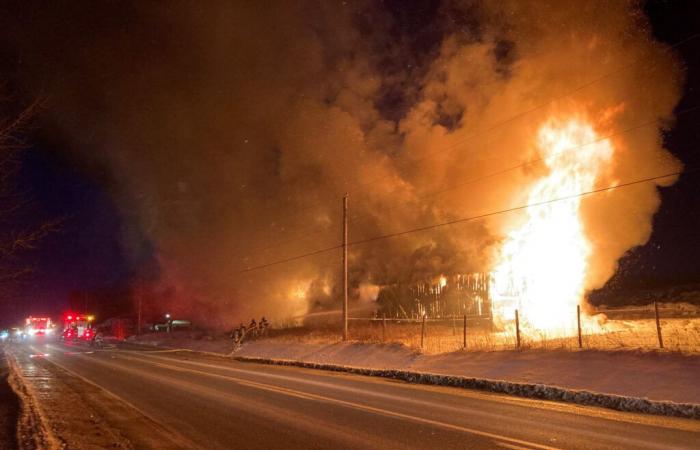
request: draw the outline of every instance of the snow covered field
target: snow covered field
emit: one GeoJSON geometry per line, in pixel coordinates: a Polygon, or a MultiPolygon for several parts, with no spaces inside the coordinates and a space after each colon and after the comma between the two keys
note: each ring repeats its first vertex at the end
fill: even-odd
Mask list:
{"type": "MultiPolygon", "coordinates": [[[[461,350],[463,346],[463,322],[457,319],[451,324],[449,320],[439,323],[427,322],[425,335],[421,349],[421,322],[386,322],[386,329],[380,321],[365,321],[350,322],[350,340],[368,343],[398,343],[426,354],[440,354],[461,350]]],[[[655,319],[642,319],[638,320],[611,320],[582,326],[582,348],[592,350],[619,350],[624,349],[653,350],[659,348],[655,319]]],[[[670,318],[661,320],[664,349],[687,354],[700,354],[700,318],[670,318]]],[[[493,331],[489,328],[467,326],[467,349],[471,351],[491,351],[512,350],[516,348],[516,338],[514,326],[510,324],[505,331],[493,331]]],[[[526,350],[578,350],[578,337],[574,334],[568,337],[551,337],[544,333],[521,330],[521,347],[526,350]]],[[[272,340],[308,343],[332,343],[338,340],[337,328],[312,328],[308,327],[274,331],[271,336],[272,340]]]]}

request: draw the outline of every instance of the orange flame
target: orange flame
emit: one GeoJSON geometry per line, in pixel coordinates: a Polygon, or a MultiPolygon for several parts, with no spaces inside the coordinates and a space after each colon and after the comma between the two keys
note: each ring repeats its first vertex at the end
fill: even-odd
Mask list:
{"type": "MultiPolygon", "coordinates": [[[[575,324],[576,305],[582,302],[591,249],[590,242],[586,235],[580,213],[581,196],[529,208],[525,212],[525,223],[510,230],[497,255],[491,290],[495,319],[512,320],[515,307],[519,310],[521,322],[525,327],[560,335],[566,334],[575,324]]],[[[613,154],[613,145],[608,139],[600,139],[591,125],[584,120],[571,119],[566,121],[550,120],[541,127],[537,135],[537,149],[550,172],[530,188],[528,199],[529,204],[575,195],[593,189],[600,172],[609,162],[613,154]]]]}

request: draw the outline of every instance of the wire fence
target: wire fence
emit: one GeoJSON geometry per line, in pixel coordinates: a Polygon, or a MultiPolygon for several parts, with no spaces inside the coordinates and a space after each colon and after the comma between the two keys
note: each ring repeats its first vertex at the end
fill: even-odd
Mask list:
{"type": "Polygon", "coordinates": [[[432,318],[425,317],[417,318],[350,318],[349,323],[350,340],[371,343],[399,343],[426,353],[443,353],[456,351],[539,350],[567,349],[572,350],[594,349],[603,350],[637,349],[646,350],[660,349],[690,353],[700,352],[700,308],[684,305],[659,305],[654,303],[643,307],[607,308],[597,310],[590,316],[581,314],[573,320],[571,330],[566,333],[539,331],[523,326],[516,319],[496,326],[490,317],[473,315],[432,318]]]}

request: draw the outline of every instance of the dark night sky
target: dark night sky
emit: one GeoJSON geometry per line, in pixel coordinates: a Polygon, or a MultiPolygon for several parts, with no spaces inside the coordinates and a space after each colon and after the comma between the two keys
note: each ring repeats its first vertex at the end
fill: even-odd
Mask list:
{"type": "Polygon", "coordinates": [[[121,223],[118,211],[110,198],[99,185],[64,161],[58,160],[55,153],[45,151],[48,145],[37,142],[23,153],[23,168],[20,178],[20,185],[23,190],[30,192],[32,219],[38,223],[60,217],[64,221],[59,231],[48,237],[38,249],[26,256],[34,262],[35,274],[22,289],[22,297],[30,311],[55,314],[57,307],[61,309],[68,307],[68,296],[116,285],[127,281],[130,270],[122,252],[120,243],[121,223]]]}
{"type": "MultiPolygon", "coordinates": [[[[647,245],[634,249],[621,261],[619,270],[603,291],[598,293],[603,301],[613,297],[618,289],[667,287],[682,284],[700,283],[700,181],[699,174],[683,175],[675,185],[662,190],[662,205],[654,220],[653,234],[647,245]]],[[[674,44],[700,32],[700,12],[697,3],[690,1],[654,1],[646,3],[646,11],[651,20],[654,36],[663,42],[674,44]]],[[[666,147],[682,161],[688,169],[700,167],[700,113],[694,112],[680,117],[672,131],[665,136],[666,147]]],[[[685,63],[687,79],[683,97],[675,111],[681,111],[700,105],[700,39],[693,39],[677,49],[685,63]]]]}
{"type": "MultiPolygon", "coordinates": [[[[104,188],[104,180],[96,179],[95,170],[87,171],[57,156],[56,148],[66,144],[46,137],[43,129],[31,128],[25,138],[29,145],[22,156],[23,166],[18,182],[21,189],[30,192],[30,210],[21,220],[27,223],[37,223],[56,217],[66,218],[61,231],[47,238],[40,249],[24,256],[35,266],[35,274],[21,289],[18,302],[20,306],[12,311],[20,316],[31,310],[53,313],[68,305],[68,297],[77,292],[101,290],[124,285],[138,268],[134,260],[126,255],[121,240],[124,225],[117,207],[104,188]]],[[[630,252],[621,262],[621,269],[604,290],[598,293],[603,302],[619,290],[700,282],[700,175],[681,176],[675,185],[662,191],[663,200],[661,208],[654,220],[654,231],[649,244],[630,252]]],[[[651,20],[655,36],[662,41],[673,44],[700,31],[700,8],[695,1],[651,1],[644,6],[651,20]]],[[[667,147],[689,167],[700,167],[700,126],[700,112],[683,116],[666,138],[667,147]]],[[[695,39],[677,49],[686,65],[687,79],[684,97],[676,110],[682,110],[700,104],[700,39],[695,39]]],[[[432,2],[415,2],[410,6],[394,6],[394,14],[403,17],[396,23],[419,32],[413,46],[430,48],[436,37],[415,26],[432,2]]],[[[386,96],[387,108],[394,108],[404,100],[401,92],[392,92],[386,96]]],[[[4,74],[15,74],[15,67],[6,60],[4,74]]]]}

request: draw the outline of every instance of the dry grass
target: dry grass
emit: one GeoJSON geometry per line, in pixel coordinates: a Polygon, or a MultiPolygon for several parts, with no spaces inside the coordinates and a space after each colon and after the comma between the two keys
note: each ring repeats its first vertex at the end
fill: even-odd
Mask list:
{"type": "MultiPolygon", "coordinates": [[[[387,322],[386,331],[380,321],[352,321],[349,331],[351,341],[370,343],[400,343],[417,350],[430,354],[453,352],[463,348],[462,323],[457,323],[455,327],[443,324],[427,323],[426,334],[421,350],[421,324],[416,322],[406,323],[387,322]]],[[[595,327],[584,327],[582,331],[582,345],[584,349],[612,350],[629,349],[651,350],[660,348],[654,319],[642,320],[609,320],[603,324],[595,327]]],[[[662,319],[661,324],[665,350],[686,353],[700,353],[700,319],[695,318],[662,319]]],[[[467,327],[467,351],[489,351],[510,350],[516,347],[515,331],[512,326],[504,331],[493,331],[488,327],[467,327]]],[[[275,340],[314,343],[332,343],[340,340],[337,326],[326,326],[322,327],[297,327],[273,330],[269,338],[275,340]]],[[[551,337],[544,333],[531,333],[521,331],[521,349],[559,349],[574,350],[578,349],[578,337],[574,335],[569,337],[551,337]]]]}

